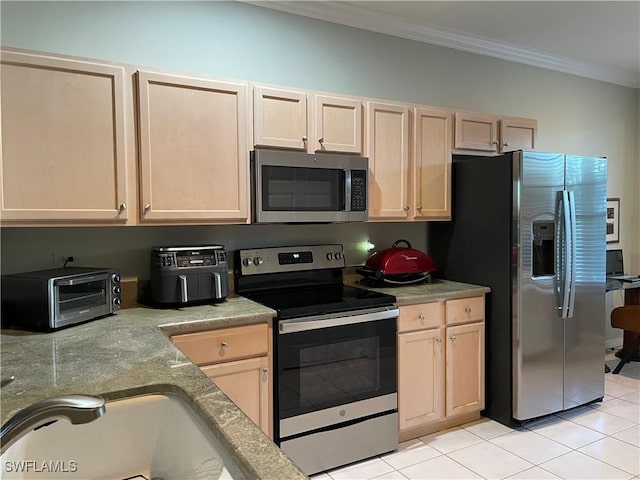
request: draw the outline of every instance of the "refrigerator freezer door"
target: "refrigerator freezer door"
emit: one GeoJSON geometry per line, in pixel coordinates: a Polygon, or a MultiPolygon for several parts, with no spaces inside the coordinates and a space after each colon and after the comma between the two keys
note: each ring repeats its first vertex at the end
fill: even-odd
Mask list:
{"type": "Polygon", "coordinates": [[[566,190],[572,193],[572,208],[575,215],[575,236],[574,293],[571,305],[573,312],[565,321],[565,364],[563,409],[570,408],[604,397],[604,383],[603,360],[605,345],[604,334],[606,317],[605,313],[606,203],[607,160],[602,158],[566,156],[566,190]]]}
{"type": "Polygon", "coordinates": [[[521,160],[519,165],[514,164],[514,180],[513,237],[515,250],[519,252],[517,263],[513,270],[513,328],[513,388],[512,392],[513,418],[522,421],[563,410],[563,320],[559,313],[556,294],[558,270],[554,248],[540,248],[542,240],[549,241],[540,230],[541,226],[554,226],[553,236],[562,233],[556,220],[556,207],[558,192],[564,190],[564,155],[527,152],[514,155],[514,162],[521,160]],[[534,266],[540,263],[554,266],[540,271],[534,266]],[[553,260],[537,258],[541,255],[553,255],[553,260]]]}

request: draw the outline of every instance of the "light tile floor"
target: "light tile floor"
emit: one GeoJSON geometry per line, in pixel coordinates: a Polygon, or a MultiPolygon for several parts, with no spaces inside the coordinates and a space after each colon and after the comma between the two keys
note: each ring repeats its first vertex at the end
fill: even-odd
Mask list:
{"type": "MultiPolygon", "coordinates": [[[[520,429],[511,429],[487,418],[452,429],[443,431],[400,444],[398,451],[312,476],[312,480],[455,479],[599,479],[640,479],[640,363],[633,362],[626,365],[619,375],[605,374],[605,401],[549,417],[520,429]]],[[[605,358],[612,371],[619,361],[611,354],[605,358]]]]}

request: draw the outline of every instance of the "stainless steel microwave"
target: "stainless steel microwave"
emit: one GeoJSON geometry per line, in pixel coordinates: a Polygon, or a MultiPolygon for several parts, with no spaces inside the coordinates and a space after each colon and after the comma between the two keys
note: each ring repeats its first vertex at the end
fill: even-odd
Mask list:
{"type": "Polygon", "coordinates": [[[2,275],[2,321],[4,326],[8,326],[28,329],[49,331],[111,314],[120,308],[121,296],[120,275],[118,270],[109,268],[68,267],[7,275],[2,275]]]}
{"type": "Polygon", "coordinates": [[[368,159],[364,157],[333,154],[307,154],[298,152],[269,150],[256,150],[251,152],[252,218],[253,223],[287,223],[340,222],[367,221],[368,217],[368,198],[369,192],[368,177],[368,159]]]}

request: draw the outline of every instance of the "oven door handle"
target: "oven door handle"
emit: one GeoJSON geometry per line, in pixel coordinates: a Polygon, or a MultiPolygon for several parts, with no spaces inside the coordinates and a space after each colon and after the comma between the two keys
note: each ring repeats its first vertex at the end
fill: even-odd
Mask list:
{"type": "Polygon", "coordinates": [[[285,334],[315,330],[320,329],[368,322],[396,318],[399,316],[399,308],[383,308],[385,309],[372,310],[365,313],[359,313],[351,315],[344,314],[332,315],[326,315],[307,317],[300,319],[284,320],[279,323],[279,334],[285,334]]]}

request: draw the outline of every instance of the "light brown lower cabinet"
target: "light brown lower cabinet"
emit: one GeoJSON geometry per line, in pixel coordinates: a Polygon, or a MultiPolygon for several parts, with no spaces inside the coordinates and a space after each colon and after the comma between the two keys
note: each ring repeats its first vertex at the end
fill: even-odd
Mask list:
{"type": "Polygon", "coordinates": [[[401,307],[398,323],[398,400],[400,441],[402,441],[469,421],[478,416],[484,405],[484,297],[474,297],[467,299],[458,299],[447,302],[437,302],[401,307]],[[466,320],[457,318],[451,326],[447,314],[461,309],[469,311],[467,323],[455,324],[466,320]],[[419,324],[428,325],[428,328],[420,328],[419,324]]]}
{"type": "Polygon", "coordinates": [[[252,325],[226,328],[172,336],[173,343],[195,364],[257,425],[271,438],[273,437],[272,392],[270,332],[269,324],[263,323],[252,325]]]}
{"type": "Polygon", "coordinates": [[[270,373],[268,357],[261,357],[200,367],[203,372],[259,427],[268,435],[270,427],[270,408],[269,393],[270,373]]]}

